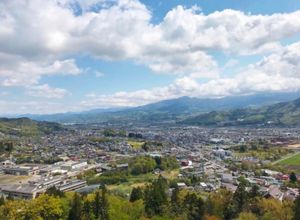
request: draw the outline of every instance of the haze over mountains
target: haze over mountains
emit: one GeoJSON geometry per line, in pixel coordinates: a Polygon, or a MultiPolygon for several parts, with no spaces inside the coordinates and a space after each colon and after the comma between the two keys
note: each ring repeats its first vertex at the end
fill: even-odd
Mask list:
{"type": "Polygon", "coordinates": [[[263,94],[259,94],[244,96],[233,96],[216,99],[207,99],[184,97],[159,102],[132,108],[102,109],[98,109],[76,113],[67,113],[47,115],[22,115],[22,117],[28,117],[32,119],[65,123],[101,123],[105,122],[114,123],[139,123],[174,122],[183,121],[189,124],[198,124],[191,121],[198,121],[200,125],[216,125],[218,120],[207,123],[203,123],[203,118],[197,115],[205,114],[202,117],[212,116],[211,114],[219,115],[219,111],[225,112],[230,111],[226,115],[236,114],[233,110],[244,108],[251,108],[251,110],[235,115],[238,116],[245,116],[246,113],[253,115],[255,111],[260,111],[260,113],[266,113],[262,110],[256,108],[281,102],[292,101],[300,97],[300,93],[265,93],[263,94]],[[216,113],[204,114],[214,111],[216,113]]]}

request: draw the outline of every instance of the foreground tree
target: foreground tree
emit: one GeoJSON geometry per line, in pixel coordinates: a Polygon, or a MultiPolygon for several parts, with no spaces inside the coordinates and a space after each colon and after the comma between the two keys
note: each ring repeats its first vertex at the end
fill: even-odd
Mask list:
{"type": "Polygon", "coordinates": [[[254,214],[250,212],[241,212],[236,220],[258,220],[258,219],[255,214],[254,214]]]}
{"type": "Polygon", "coordinates": [[[166,179],[165,180],[162,176],[158,176],[160,177],[152,183],[153,184],[147,186],[144,193],[145,207],[145,211],[148,216],[158,215],[162,215],[163,214],[168,201],[167,200],[167,196],[166,192],[167,188],[167,184],[166,179]]]}
{"type": "Polygon", "coordinates": [[[171,212],[174,213],[175,216],[179,215],[182,211],[181,209],[181,205],[180,201],[179,194],[180,191],[178,187],[177,186],[173,189],[171,197],[171,212]]]}
{"type": "Polygon", "coordinates": [[[103,220],[108,220],[109,218],[108,209],[109,211],[109,204],[107,198],[107,190],[104,184],[102,184],[101,187],[101,206],[100,219],[103,220]]]}
{"type": "Polygon", "coordinates": [[[131,202],[135,202],[136,201],[143,198],[143,192],[141,188],[139,187],[134,187],[132,190],[129,201],[131,202]]]}
{"type": "Polygon", "coordinates": [[[203,200],[194,193],[188,193],[186,197],[185,198],[184,203],[185,209],[187,213],[187,216],[189,220],[199,220],[203,219],[204,213],[204,204],[203,200]]]}
{"type": "Polygon", "coordinates": [[[73,200],[71,204],[71,207],[68,218],[70,220],[79,220],[81,219],[82,211],[82,201],[81,196],[77,193],[75,193],[73,197],[73,200]]]}
{"type": "Polygon", "coordinates": [[[49,188],[48,188],[45,193],[49,195],[57,196],[60,197],[64,197],[64,192],[63,192],[54,186],[53,186],[49,188]]]}

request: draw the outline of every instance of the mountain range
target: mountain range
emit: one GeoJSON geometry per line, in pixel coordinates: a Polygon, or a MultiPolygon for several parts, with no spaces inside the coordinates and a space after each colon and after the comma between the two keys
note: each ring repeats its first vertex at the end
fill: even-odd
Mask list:
{"type": "Polygon", "coordinates": [[[181,97],[176,99],[166,100],[142,106],[129,108],[107,109],[97,109],[76,113],[66,113],[46,115],[23,115],[20,117],[27,117],[35,120],[44,121],[48,121],[64,123],[103,123],[118,124],[123,123],[127,124],[138,123],[149,123],[153,124],[158,123],[170,123],[179,122],[191,124],[193,120],[200,124],[206,124],[210,125],[214,124],[218,124],[217,120],[213,120],[214,116],[222,118],[229,117],[227,121],[235,120],[234,116],[243,117],[242,121],[247,122],[252,120],[246,118],[247,113],[254,117],[255,111],[259,111],[262,115],[271,112],[266,110],[266,106],[282,102],[288,102],[300,97],[300,93],[294,93],[268,93],[243,96],[235,96],[213,99],[208,99],[185,97],[181,97]],[[212,119],[211,122],[204,122],[202,117],[208,117],[209,115],[212,119]]]}
{"type": "Polygon", "coordinates": [[[251,125],[260,125],[267,126],[265,125],[288,126],[300,126],[300,98],[293,101],[284,102],[262,107],[256,109],[250,108],[236,109],[228,111],[214,111],[196,116],[194,117],[190,117],[178,123],[191,125],[208,126],[228,126],[251,125]]]}

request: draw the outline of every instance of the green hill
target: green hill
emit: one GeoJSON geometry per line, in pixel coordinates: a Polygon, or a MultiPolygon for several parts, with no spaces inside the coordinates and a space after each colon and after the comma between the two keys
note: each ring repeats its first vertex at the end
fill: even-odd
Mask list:
{"type": "Polygon", "coordinates": [[[238,109],[229,111],[215,111],[208,113],[198,115],[194,117],[190,117],[180,122],[180,123],[192,125],[211,126],[223,126],[246,125],[266,125],[289,126],[300,126],[300,98],[290,102],[285,102],[267,106],[255,109],[251,108],[238,109]]]}
{"type": "Polygon", "coordinates": [[[60,124],[51,122],[40,121],[42,122],[32,120],[28,118],[0,118],[0,133],[12,135],[23,136],[38,135],[49,134],[56,131],[60,131],[64,129],[63,128],[60,124]]]}

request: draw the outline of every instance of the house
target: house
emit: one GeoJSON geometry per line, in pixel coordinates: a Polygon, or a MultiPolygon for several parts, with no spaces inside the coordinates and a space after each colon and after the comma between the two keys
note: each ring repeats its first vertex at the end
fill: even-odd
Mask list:
{"type": "Polygon", "coordinates": [[[16,199],[31,199],[35,198],[40,194],[44,192],[45,192],[45,188],[43,188],[33,184],[24,184],[20,185],[11,185],[3,186],[1,189],[1,193],[5,198],[8,197],[16,199]]]}
{"type": "Polygon", "coordinates": [[[271,185],[268,190],[268,193],[264,196],[267,198],[271,197],[281,201],[283,200],[284,194],[279,188],[279,187],[275,185],[271,185]]]}
{"type": "Polygon", "coordinates": [[[23,166],[19,166],[7,167],[3,168],[3,172],[6,174],[17,175],[30,175],[37,174],[39,172],[39,168],[38,166],[30,165],[25,165],[23,166]]]}
{"type": "Polygon", "coordinates": [[[178,188],[186,188],[187,187],[185,183],[181,182],[180,182],[178,183],[177,184],[178,188]]]}
{"type": "Polygon", "coordinates": [[[288,188],[284,193],[283,199],[295,200],[299,194],[299,190],[297,189],[292,188],[288,188]]]}
{"type": "Polygon", "coordinates": [[[233,178],[232,174],[224,173],[226,174],[222,174],[221,179],[222,182],[227,183],[233,183],[234,181],[233,182],[233,178]]]}
{"type": "Polygon", "coordinates": [[[230,183],[222,183],[221,187],[226,189],[234,193],[236,190],[237,188],[238,187],[230,183]]]}

